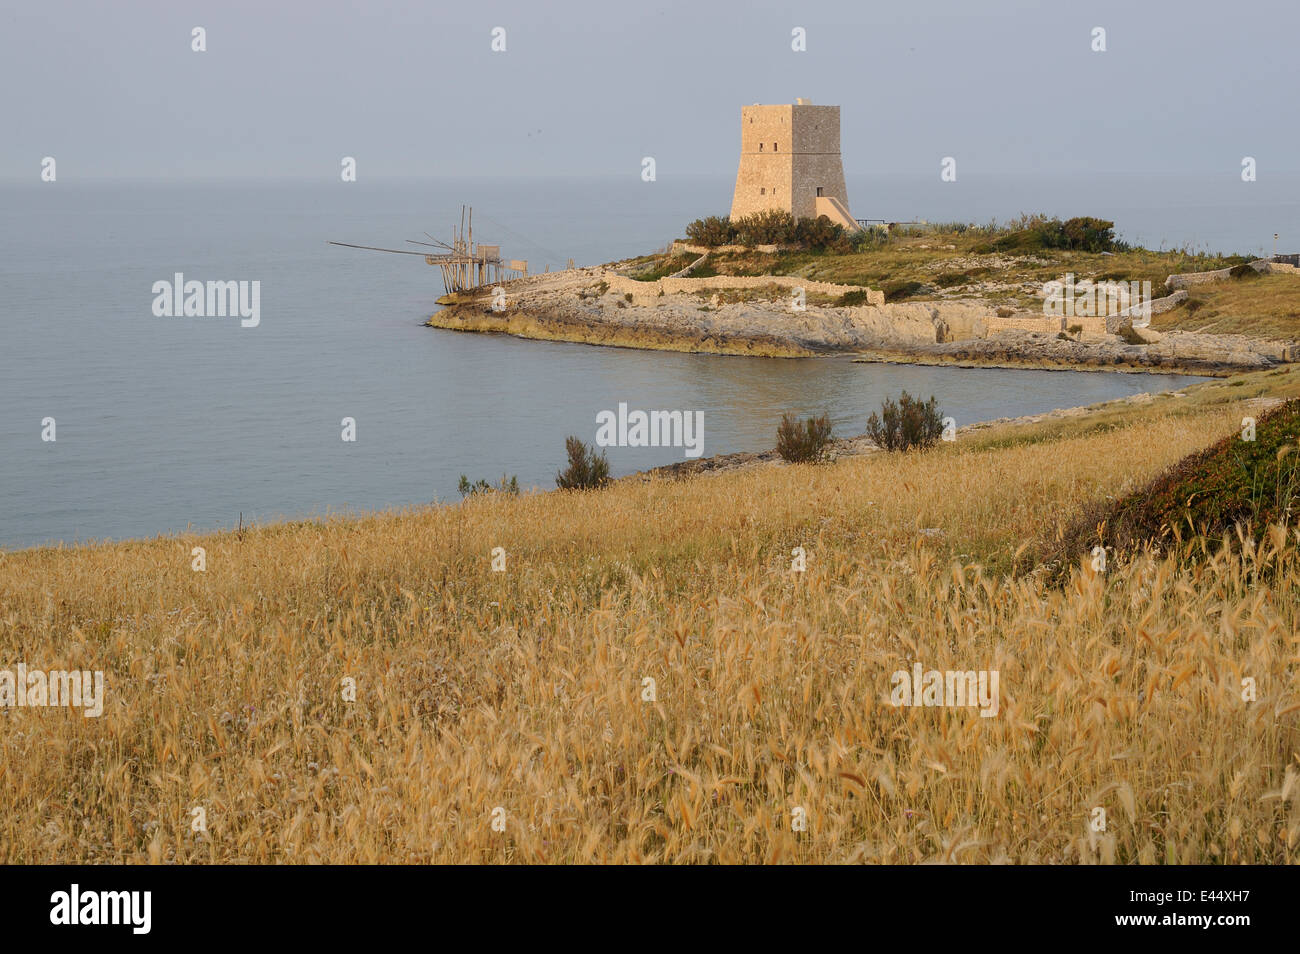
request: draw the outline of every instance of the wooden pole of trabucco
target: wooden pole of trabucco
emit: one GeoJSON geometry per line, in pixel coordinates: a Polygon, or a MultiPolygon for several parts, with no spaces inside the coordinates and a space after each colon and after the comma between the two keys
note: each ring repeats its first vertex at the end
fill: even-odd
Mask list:
{"type": "Polygon", "coordinates": [[[473,208],[463,204],[459,227],[454,225],[451,245],[425,232],[430,242],[406,240],[411,245],[445,249],[443,253],[391,249],[337,242],[331,244],[403,254],[424,256],[427,264],[439,266],[445,290],[449,293],[457,293],[495,285],[528,275],[526,260],[506,260],[501,257],[500,246],[476,246],[473,235],[473,208]]]}

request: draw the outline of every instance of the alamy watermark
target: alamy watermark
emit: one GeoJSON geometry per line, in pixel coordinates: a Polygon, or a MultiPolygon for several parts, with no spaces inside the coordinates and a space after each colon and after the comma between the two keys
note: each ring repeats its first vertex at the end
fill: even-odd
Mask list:
{"type": "Polygon", "coordinates": [[[599,447],[683,447],[687,458],[699,458],[703,450],[703,411],[657,410],[653,411],[633,410],[629,412],[627,402],[620,402],[617,411],[603,410],[596,413],[597,431],[595,441],[599,447]]]}
{"type": "Polygon", "coordinates": [[[94,925],[129,925],[135,935],[151,933],[151,890],[116,891],[82,891],[78,883],[72,883],[69,891],[55,891],[50,898],[51,906],[50,923],[59,926],[94,925]]]}
{"type": "Polygon", "coordinates": [[[28,669],[25,663],[20,663],[12,670],[0,670],[0,707],[70,707],[83,708],[83,716],[89,718],[102,716],[104,696],[104,673],[100,671],[73,671],[28,669]]]}
{"type": "Polygon", "coordinates": [[[1074,273],[1067,273],[1064,282],[1055,279],[1044,284],[1043,314],[1055,318],[1132,316],[1132,326],[1139,328],[1149,325],[1151,317],[1152,290],[1150,280],[1125,282],[1108,281],[1096,282],[1086,279],[1076,283],[1074,273]]]}
{"type": "Polygon", "coordinates": [[[996,717],[999,710],[999,670],[988,671],[924,670],[920,662],[916,662],[910,673],[906,670],[895,671],[891,677],[891,704],[896,706],[955,707],[980,707],[980,717],[996,717]]]}
{"type": "Polygon", "coordinates": [[[257,327],[260,322],[260,281],[185,281],[183,273],[177,272],[172,282],[161,280],[153,283],[152,292],[155,296],[152,307],[153,314],[158,317],[241,317],[241,328],[257,327]]]}

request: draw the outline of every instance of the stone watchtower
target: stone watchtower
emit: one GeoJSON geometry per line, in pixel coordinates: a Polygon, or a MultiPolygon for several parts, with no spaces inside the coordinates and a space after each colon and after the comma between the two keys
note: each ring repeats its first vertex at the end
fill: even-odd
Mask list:
{"type": "Polygon", "coordinates": [[[741,156],[731,211],[731,220],[768,209],[784,209],[798,219],[824,215],[853,232],[860,228],[849,211],[846,187],[840,152],[840,115],[838,106],[815,106],[801,97],[795,104],[742,106],[741,156]]]}

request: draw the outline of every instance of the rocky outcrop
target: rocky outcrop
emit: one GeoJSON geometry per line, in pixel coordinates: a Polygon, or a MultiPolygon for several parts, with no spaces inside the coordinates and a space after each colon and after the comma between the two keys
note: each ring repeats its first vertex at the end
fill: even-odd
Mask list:
{"type": "Polygon", "coordinates": [[[1034,368],[1058,370],[1102,370],[1183,373],[1222,376],[1267,368],[1299,358],[1294,345],[1236,336],[1211,335],[1182,332],[1165,332],[1151,344],[1129,344],[1119,339],[1080,341],[1047,333],[1001,332],[987,338],[903,349],[891,348],[875,349],[859,359],[911,364],[980,367],[1034,368]]]}
{"type": "MultiPolygon", "coordinates": [[[[884,303],[875,291],[864,305],[796,307],[796,300],[783,292],[799,286],[812,293],[826,284],[785,276],[682,278],[643,282],[603,269],[580,269],[534,276],[507,284],[504,309],[494,310],[490,292],[458,297],[429,320],[429,325],[457,330],[506,333],[522,337],[663,350],[790,357],[853,351],[876,360],[923,364],[1186,372],[1219,376],[1297,360],[1296,345],[1243,337],[1174,332],[1129,334],[1132,344],[1112,334],[1082,335],[1080,341],[1060,333],[1060,319],[1025,314],[1001,319],[984,303],[968,301],[927,301],[884,303]]],[[[1153,311],[1175,306],[1187,293],[1181,291],[1161,300],[1153,311]]],[[[830,286],[840,295],[847,286],[830,286]]]]}

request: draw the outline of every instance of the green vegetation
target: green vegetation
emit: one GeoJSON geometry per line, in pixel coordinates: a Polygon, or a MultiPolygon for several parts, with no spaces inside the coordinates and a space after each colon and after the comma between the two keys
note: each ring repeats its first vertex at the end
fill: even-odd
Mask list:
{"type": "Polygon", "coordinates": [[[480,479],[474,482],[470,482],[466,475],[461,474],[459,482],[458,491],[464,497],[480,494],[503,493],[517,495],[519,491],[517,476],[502,476],[498,484],[494,486],[484,479],[480,479]]]}
{"type": "Polygon", "coordinates": [[[892,302],[899,301],[915,295],[927,288],[924,282],[910,280],[886,282],[883,288],[886,302],[892,302]]]}
{"type": "Polygon", "coordinates": [[[880,416],[873,411],[868,420],[866,433],[877,446],[889,451],[905,451],[912,448],[925,448],[933,445],[940,439],[943,430],[942,415],[937,406],[936,398],[932,395],[929,401],[921,401],[904,390],[898,402],[888,399],[883,402],[880,416]]]}
{"type": "MultiPolygon", "coordinates": [[[[1237,280],[1190,286],[1185,304],[1153,318],[1151,329],[1235,333],[1286,341],[1300,339],[1300,277],[1289,274],[1261,274],[1249,267],[1249,256],[1211,254],[1190,249],[1150,250],[1116,240],[1112,221],[1087,215],[1063,220],[1042,215],[1023,215],[1004,223],[897,224],[848,233],[824,217],[795,222],[789,214],[774,210],[735,221],[716,216],[695,221],[686,229],[690,240],[715,248],[691,273],[692,277],[736,276],[741,277],[782,276],[883,290],[888,302],[937,299],[970,301],[994,308],[1003,316],[1040,310],[1042,285],[1072,273],[1077,281],[1149,282],[1154,297],[1162,297],[1169,275],[1230,269],[1237,280]],[[776,246],[775,250],[760,251],[758,246],[776,246]]],[[[691,262],[688,253],[663,252],[634,261],[646,270],[635,276],[648,281],[680,270],[691,262]]],[[[846,306],[865,304],[864,293],[828,298],[829,305],[846,306]]],[[[1134,344],[1141,340],[1131,333],[1125,339],[1134,344]]]]}
{"type": "Polygon", "coordinates": [[[684,269],[698,259],[699,255],[694,253],[685,252],[676,254],[663,256],[657,259],[652,259],[655,263],[650,269],[630,274],[633,279],[646,282],[653,282],[663,277],[674,274],[684,269]]]}
{"type": "Polygon", "coordinates": [[[565,470],[557,474],[556,484],[559,489],[592,489],[600,487],[610,482],[609,465],[604,452],[597,454],[594,448],[588,448],[577,436],[569,436],[565,443],[569,463],[565,470]]]}
{"type": "Polygon", "coordinates": [[[736,242],[748,246],[775,244],[783,244],[791,241],[796,223],[792,215],[781,210],[771,209],[745,216],[734,223],[736,242]]]}
{"type": "Polygon", "coordinates": [[[1148,343],[1130,325],[1125,325],[1118,330],[1117,335],[1126,343],[1132,345],[1142,345],[1148,343]]]}
{"type": "Polygon", "coordinates": [[[1293,399],[1260,416],[1251,429],[1244,424],[1241,431],[1179,461],[1144,487],[1117,500],[1105,500],[1085,509],[1059,536],[1044,547],[1038,560],[1052,564],[1059,574],[1097,546],[1106,547],[1122,560],[1148,547],[1163,548],[1180,545],[1184,540],[1199,540],[1202,552],[1221,539],[1260,542],[1271,524],[1293,525],[1300,510],[1300,453],[1296,453],[1300,432],[1300,400],[1293,399]]]}
{"type": "Polygon", "coordinates": [[[824,216],[796,220],[790,213],[775,208],[743,217],[733,222],[727,217],[712,216],[691,222],[686,228],[687,239],[694,244],[712,247],[735,244],[751,247],[759,245],[791,245],[814,251],[833,250],[843,252],[851,251],[853,247],[843,227],[824,216]]]}
{"type": "Polygon", "coordinates": [[[1238,333],[1279,340],[1292,340],[1300,338],[1300,276],[1289,274],[1262,275],[1247,268],[1256,277],[1252,279],[1207,283],[1190,287],[1188,299],[1176,309],[1153,317],[1151,328],[1158,330],[1197,330],[1209,333],[1238,333]]]}
{"type": "Polygon", "coordinates": [[[732,243],[736,236],[736,230],[728,217],[711,216],[691,222],[686,228],[686,238],[693,244],[715,247],[732,243]]]}
{"type": "Polygon", "coordinates": [[[818,417],[810,417],[801,422],[791,415],[785,414],[777,430],[777,451],[784,460],[791,463],[815,462],[821,459],[832,436],[832,425],[828,415],[824,414],[818,417]]]}
{"type": "Polygon", "coordinates": [[[953,272],[944,272],[934,277],[933,283],[941,288],[946,288],[970,284],[978,280],[979,274],[988,274],[989,268],[978,268],[969,271],[953,272]]]}
{"type": "Polygon", "coordinates": [[[1113,222],[1093,217],[1077,217],[1064,221],[1039,215],[1021,219],[1018,226],[985,246],[976,247],[977,253],[1018,251],[1019,252],[1052,249],[1078,250],[1095,253],[1125,251],[1129,246],[1114,239],[1113,222]]]}
{"type": "MultiPolygon", "coordinates": [[[[1042,307],[1036,292],[1047,282],[1073,272],[1077,280],[1149,281],[1157,295],[1169,274],[1230,268],[1250,261],[1241,255],[1215,255],[1184,249],[1157,251],[1131,246],[1114,239],[1112,222],[1092,216],[1062,220],[1040,215],[1022,215],[1006,223],[895,224],[887,228],[867,228],[848,235],[828,220],[793,221],[786,213],[774,212],[745,218],[743,226],[720,216],[696,221],[687,228],[688,239],[711,246],[749,244],[748,248],[713,252],[692,276],[791,276],[832,283],[895,290],[895,300],[923,296],[974,299],[1020,311],[1042,307]],[[779,245],[777,251],[759,252],[755,245],[779,245]]],[[[671,270],[662,253],[655,268],[666,275],[687,264],[683,261],[671,270]]],[[[1257,282],[1242,282],[1242,294],[1257,282]]]]}

